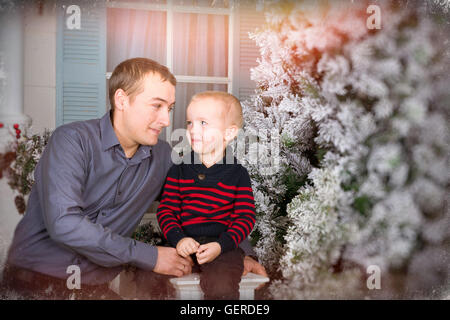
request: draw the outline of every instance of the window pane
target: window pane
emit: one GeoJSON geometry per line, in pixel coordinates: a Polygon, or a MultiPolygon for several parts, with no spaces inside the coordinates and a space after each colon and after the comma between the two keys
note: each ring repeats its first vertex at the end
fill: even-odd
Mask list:
{"type": "MultiPolygon", "coordinates": [[[[186,109],[193,95],[200,92],[207,91],[222,91],[227,92],[227,84],[209,84],[203,83],[199,84],[187,83],[177,83],[176,90],[176,105],[173,111],[173,130],[180,128],[186,129],[186,109]]],[[[172,145],[178,144],[175,140],[172,145]]]]}
{"type": "Polygon", "coordinates": [[[229,8],[229,0],[175,0],[174,3],[176,5],[187,6],[196,7],[200,7],[221,8],[229,8]]]}
{"type": "Polygon", "coordinates": [[[174,60],[174,73],[178,75],[199,76],[205,76],[228,77],[228,16],[207,14],[174,13],[174,50],[173,54],[174,60]]]}
{"type": "Polygon", "coordinates": [[[164,65],[166,64],[166,13],[159,11],[108,8],[107,13],[107,71],[112,72],[117,65],[124,60],[136,57],[144,57],[152,59],[164,65]]]}

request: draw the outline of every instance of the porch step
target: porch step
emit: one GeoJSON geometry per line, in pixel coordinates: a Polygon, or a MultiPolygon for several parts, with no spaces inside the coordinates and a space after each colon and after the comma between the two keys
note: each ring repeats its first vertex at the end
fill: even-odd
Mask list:
{"type": "MultiPolygon", "coordinates": [[[[170,281],[174,287],[176,291],[176,299],[181,300],[199,300],[203,299],[203,293],[200,287],[200,275],[197,273],[193,273],[182,277],[174,278],[170,279],[170,281]]],[[[268,282],[269,278],[259,275],[253,273],[249,273],[241,278],[240,287],[240,300],[254,300],[254,292],[257,287],[261,284],[268,282]]]]}

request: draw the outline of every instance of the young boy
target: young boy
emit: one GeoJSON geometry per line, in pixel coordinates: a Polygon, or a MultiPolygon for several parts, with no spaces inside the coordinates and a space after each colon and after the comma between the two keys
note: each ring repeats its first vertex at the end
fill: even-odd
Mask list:
{"type": "Polygon", "coordinates": [[[243,123],[242,110],[239,100],[230,94],[222,92],[207,91],[198,94],[193,97],[187,109],[187,138],[192,147],[191,162],[172,166],[168,173],[157,213],[158,222],[165,237],[181,256],[186,257],[192,255],[197,262],[196,266],[201,275],[200,283],[205,299],[239,299],[239,285],[243,271],[243,252],[237,245],[250,234],[255,222],[255,212],[254,199],[249,176],[247,170],[237,162],[236,158],[226,154],[226,147],[236,136],[243,123]]]}

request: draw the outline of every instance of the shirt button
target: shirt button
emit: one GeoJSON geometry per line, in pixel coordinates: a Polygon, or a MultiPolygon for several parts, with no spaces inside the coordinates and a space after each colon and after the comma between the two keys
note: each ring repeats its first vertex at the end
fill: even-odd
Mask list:
{"type": "Polygon", "coordinates": [[[205,178],[205,174],[199,174],[198,177],[200,180],[204,180],[205,178]]]}

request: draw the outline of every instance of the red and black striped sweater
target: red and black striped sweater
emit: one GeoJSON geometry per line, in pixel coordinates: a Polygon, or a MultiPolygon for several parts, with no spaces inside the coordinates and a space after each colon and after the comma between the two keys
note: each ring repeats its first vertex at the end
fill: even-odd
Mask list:
{"type": "Polygon", "coordinates": [[[198,161],[198,156],[191,152],[191,164],[182,163],[178,165],[173,165],[168,173],[157,212],[157,218],[164,236],[174,248],[183,237],[217,237],[223,253],[236,248],[250,233],[255,223],[255,210],[254,199],[249,175],[246,169],[233,158],[233,163],[225,163],[225,158],[208,168],[198,161]]]}

